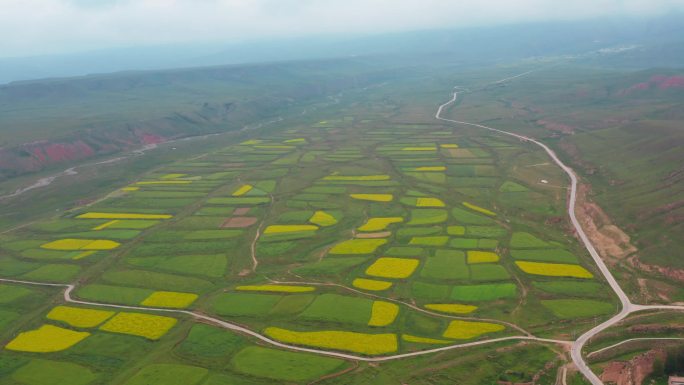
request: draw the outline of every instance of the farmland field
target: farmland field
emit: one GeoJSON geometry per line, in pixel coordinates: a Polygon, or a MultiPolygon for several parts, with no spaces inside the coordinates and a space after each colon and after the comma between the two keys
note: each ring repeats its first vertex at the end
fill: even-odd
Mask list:
{"type": "MultiPolygon", "coordinates": [[[[472,126],[434,120],[435,109],[450,97],[452,75],[442,67],[441,79],[418,76],[395,82],[374,81],[368,89],[355,88],[290,115],[289,106],[263,126],[256,125],[194,145],[180,143],[152,167],[132,167],[129,173],[82,200],[0,233],[0,331],[0,384],[45,384],[49,381],[33,372],[55,373],[66,384],[223,384],[318,383],[332,385],[363,383],[469,384],[520,383],[555,384],[555,373],[568,361],[562,345],[614,315],[620,308],[601,271],[578,238],[566,214],[568,180],[562,170],[552,165],[546,152],[531,143],[472,126]]],[[[530,135],[543,133],[521,117],[532,110],[514,108],[504,85],[480,86],[512,75],[513,69],[496,67],[485,70],[463,84],[474,89],[443,111],[445,116],[478,122],[530,135]]],[[[614,259],[608,267],[625,273],[628,260],[614,259]]],[[[633,291],[652,282],[650,277],[629,287],[633,291]]],[[[544,142],[556,146],[556,137],[542,137],[544,142]]],[[[678,289],[667,290],[674,299],[678,289]]]]}

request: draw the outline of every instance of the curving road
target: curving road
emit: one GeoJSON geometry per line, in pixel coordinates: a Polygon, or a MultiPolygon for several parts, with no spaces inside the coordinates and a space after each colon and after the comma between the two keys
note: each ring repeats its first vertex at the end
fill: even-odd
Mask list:
{"type": "Polygon", "coordinates": [[[147,311],[182,314],[243,334],[253,337],[268,344],[285,349],[328,356],[349,360],[369,362],[381,362],[426,355],[456,349],[478,346],[499,342],[517,340],[523,340],[566,345],[571,345],[570,341],[541,338],[530,336],[511,336],[460,344],[456,344],[425,350],[388,356],[367,357],[327,350],[308,348],[282,343],[238,324],[233,323],[192,311],[161,308],[121,305],[87,301],[78,300],[71,297],[71,293],[75,288],[75,284],[60,284],[0,278],[0,282],[4,282],[39,286],[60,287],[65,288],[63,295],[64,302],[91,306],[130,310],[147,311]]]}
{"type": "MultiPolygon", "coordinates": [[[[455,91],[451,99],[439,106],[435,115],[436,119],[453,123],[481,128],[517,138],[523,141],[532,143],[542,148],[549,156],[568,176],[571,182],[567,212],[578,236],[608,283],[619,299],[622,307],[619,313],[581,335],[577,340],[572,343],[571,357],[578,370],[594,385],[603,385],[603,383],[588,366],[582,356],[582,350],[585,344],[598,333],[616,324],[631,313],[646,310],[684,310],[683,306],[659,305],[641,305],[633,304],[617,282],[589,239],[576,217],[575,211],[578,180],[574,170],[563,163],[552,149],[543,143],[532,138],[525,136],[479,124],[445,118],[441,116],[443,109],[457,100],[459,91],[455,91]]],[[[492,83],[496,84],[528,74],[533,71],[529,71],[524,73],[492,83]]]]}
{"type": "MultiPolygon", "coordinates": [[[[571,182],[568,209],[568,214],[578,236],[596,264],[601,273],[619,298],[622,308],[618,314],[583,334],[575,341],[569,341],[540,338],[530,335],[505,337],[460,344],[455,344],[432,349],[388,356],[367,357],[327,350],[307,348],[279,342],[243,326],[199,313],[185,310],[131,306],[85,301],[72,298],[71,294],[76,286],[72,284],[49,283],[0,278],[0,282],[65,288],[63,295],[65,302],[84,305],[143,311],[150,311],[188,315],[194,318],[240,333],[253,337],[265,343],[281,348],[351,360],[369,362],[381,362],[419,356],[456,349],[484,345],[503,341],[524,340],[567,345],[571,345],[571,356],[575,365],[593,385],[603,385],[601,381],[591,370],[582,357],[582,350],[587,341],[597,334],[609,327],[614,325],[631,313],[639,311],[654,310],[669,310],[684,311],[684,306],[664,305],[638,305],[631,302],[597,252],[579,223],[575,215],[576,195],[578,180],[575,172],[561,161],[553,150],[543,143],[532,138],[479,124],[445,118],[441,116],[444,109],[455,102],[460,92],[455,91],[452,98],[439,106],[435,115],[438,120],[481,128],[517,138],[523,141],[532,143],[542,148],[549,156],[568,176],[571,182]]],[[[530,71],[492,83],[496,84],[528,74],[533,71],[530,71]]],[[[253,257],[253,266],[255,269],[259,262],[253,257]]],[[[565,382],[566,369],[562,374],[562,381],[565,382]]],[[[512,326],[522,332],[528,333],[518,327],[512,326]]]]}

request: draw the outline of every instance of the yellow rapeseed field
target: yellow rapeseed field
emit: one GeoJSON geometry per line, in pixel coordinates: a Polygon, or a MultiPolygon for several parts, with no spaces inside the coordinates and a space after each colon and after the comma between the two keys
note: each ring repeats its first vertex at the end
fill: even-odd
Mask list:
{"type": "Polygon", "coordinates": [[[443,335],[445,338],[460,339],[471,339],[487,333],[497,332],[505,329],[504,325],[484,322],[476,322],[456,320],[450,322],[450,323],[443,335]]]}
{"type": "Polygon", "coordinates": [[[295,139],[291,139],[283,141],[283,143],[305,143],[306,141],[306,139],[304,138],[293,138],[295,139]]]}
{"type": "Polygon", "coordinates": [[[389,202],[393,200],[393,194],[386,194],[364,193],[357,193],[355,194],[349,194],[353,199],[370,201],[379,202],[389,202]]]}
{"type": "Polygon", "coordinates": [[[399,312],[399,306],[395,304],[389,302],[381,301],[374,301],[373,303],[371,315],[370,319],[368,323],[369,326],[376,326],[380,327],[390,325],[396,318],[399,312]]]}
{"type": "Polygon", "coordinates": [[[337,219],[328,213],[319,210],[315,212],[309,220],[312,223],[324,227],[335,225],[337,223],[337,219]]]}
{"type": "Polygon", "coordinates": [[[419,197],[416,202],[416,206],[419,207],[444,207],[445,203],[441,200],[437,198],[423,197],[419,197]]]}
{"type": "Polygon", "coordinates": [[[89,336],[89,332],[79,332],[50,325],[44,325],[37,329],[21,333],[4,347],[9,350],[40,353],[55,352],[67,349],[89,336]]]}
{"type": "Polygon", "coordinates": [[[165,334],[176,324],[177,320],[174,318],[149,314],[121,312],[117,314],[103,325],[99,328],[102,330],[117,333],[141,336],[151,340],[156,340],[160,338],[165,334]]]}
{"type": "Polygon", "coordinates": [[[332,181],[383,181],[391,179],[389,175],[370,175],[352,176],[334,175],[330,175],[323,178],[323,180],[332,181]]]}
{"type": "Polygon", "coordinates": [[[368,254],[372,253],[379,247],[387,243],[387,239],[353,239],[344,241],[333,246],[329,252],[331,254],[368,254]]]}
{"type": "Polygon", "coordinates": [[[127,187],[125,187],[121,188],[121,191],[130,192],[134,191],[138,191],[140,188],[141,187],[129,186],[127,187]]]}
{"type": "Polygon", "coordinates": [[[263,331],[266,335],[282,342],[324,348],[347,351],[369,355],[375,355],[395,352],[398,348],[397,335],[392,333],[374,334],[340,331],[324,331],[302,332],[288,330],[275,327],[268,327],[263,331]]]}
{"type": "Polygon", "coordinates": [[[447,167],[443,166],[424,166],[420,167],[416,167],[411,169],[411,171],[422,172],[424,172],[445,171],[447,167]]]}
{"type": "Polygon", "coordinates": [[[121,245],[117,242],[109,240],[76,239],[61,239],[41,245],[41,248],[53,250],[111,250],[121,245]]]}
{"type": "Polygon", "coordinates": [[[153,307],[176,308],[185,308],[194,302],[198,297],[198,295],[193,293],[174,292],[164,291],[156,291],[149,296],[139,304],[146,306],[153,307]]]}
{"type": "Polygon", "coordinates": [[[111,213],[93,212],[89,212],[77,216],[77,218],[84,219],[169,219],[174,216],[167,214],[149,214],[127,213],[111,213]]]}
{"type": "Polygon", "coordinates": [[[247,193],[253,189],[253,186],[248,184],[245,184],[232,193],[232,196],[241,196],[247,193]]]}
{"type": "Polygon", "coordinates": [[[468,208],[472,210],[477,211],[486,215],[491,216],[496,216],[496,213],[492,211],[473,204],[468,202],[462,202],[463,205],[468,208]]]}
{"type": "Polygon", "coordinates": [[[392,282],[383,281],[367,279],[363,278],[357,278],[351,283],[354,287],[366,290],[373,291],[380,291],[389,289],[393,284],[392,282]]]}
{"type": "Polygon", "coordinates": [[[497,254],[493,252],[484,251],[469,250],[467,253],[467,264],[489,263],[493,263],[498,262],[500,258],[497,254]]]}
{"type": "Polygon", "coordinates": [[[97,250],[91,250],[89,251],[84,251],[72,257],[71,259],[76,260],[82,259],[87,257],[97,252],[97,250]]]}
{"type": "Polygon", "coordinates": [[[269,234],[290,233],[295,232],[314,231],[318,230],[318,227],[313,225],[270,225],[264,230],[264,234],[269,234]]]}
{"type": "Polygon", "coordinates": [[[549,263],[536,262],[520,261],[516,261],[515,263],[520,269],[529,274],[548,276],[584,278],[593,278],[593,274],[580,265],[549,263]]]}
{"type": "Polygon", "coordinates": [[[440,144],[440,147],[445,148],[453,149],[458,148],[458,145],[456,144],[440,144]]]}
{"type": "Polygon", "coordinates": [[[445,313],[460,314],[467,314],[472,312],[477,309],[477,306],[460,304],[426,304],[425,307],[426,309],[433,310],[445,313]]]}
{"type": "Polygon", "coordinates": [[[112,220],[92,228],[92,230],[98,231],[106,228],[110,226],[119,222],[121,221],[119,220],[112,220]]]}
{"type": "Polygon", "coordinates": [[[402,334],[402,340],[406,341],[407,342],[417,343],[434,344],[447,344],[451,342],[451,341],[424,337],[420,337],[412,335],[406,334],[402,334]]]}
{"type": "Polygon", "coordinates": [[[52,320],[64,322],[74,327],[87,328],[96,327],[116,313],[112,311],[99,310],[64,306],[57,306],[50,311],[47,315],[47,318],[52,320]]]}
{"type": "Polygon", "coordinates": [[[113,249],[119,246],[121,244],[119,243],[114,241],[108,240],[101,240],[97,239],[99,240],[93,240],[93,241],[80,249],[85,250],[108,250],[113,249]]]}
{"type": "Polygon", "coordinates": [[[419,259],[383,257],[376,260],[372,265],[367,268],[366,273],[371,276],[390,278],[408,278],[415,270],[419,264],[419,259]]]}
{"type": "Polygon", "coordinates": [[[403,217],[376,217],[374,218],[369,218],[366,223],[358,228],[359,231],[368,232],[380,231],[386,229],[390,224],[403,222],[403,217]]]}
{"type": "Polygon", "coordinates": [[[244,291],[255,291],[278,292],[286,292],[291,293],[306,292],[310,292],[315,290],[315,288],[310,286],[304,286],[282,285],[244,285],[242,286],[237,286],[235,290],[244,291]]]}

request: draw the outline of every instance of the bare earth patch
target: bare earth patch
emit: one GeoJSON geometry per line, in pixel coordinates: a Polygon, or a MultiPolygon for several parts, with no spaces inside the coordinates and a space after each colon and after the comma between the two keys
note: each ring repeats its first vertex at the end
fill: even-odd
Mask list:
{"type": "Polygon", "coordinates": [[[646,352],[635,357],[628,361],[617,361],[611,362],[605,367],[603,372],[600,376],[601,380],[605,382],[615,383],[617,385],[642,385],[646,377],[653,372],[655,361],[664,361],[666,354],[662,349],[654,349],[646,352]]]}
{"type": "Polygon", "coordinates": [[[583,184],[578,186],[578,196],[576,214],[583,228],[601,256],[609,263],[614,265],[638,250],[631,242],[630,237],[614,224],[602,208],[595,203],[588,200],[589,187],[583,184]]]}
{"type": "Polygon", "coordinates": [[[224,221],[221,227],[224,228],[243,228],[248,227],[254,225],[257,221],[257,217],[231,217],[224,221]]]}
{"type": "Polygon", "coordinates": [[[251,208],[249,207],[239,207],[241,208],[237,208],[233,211],[233,215],[236,216],[241,216],[245,215],[249,212],[251,208]]]}

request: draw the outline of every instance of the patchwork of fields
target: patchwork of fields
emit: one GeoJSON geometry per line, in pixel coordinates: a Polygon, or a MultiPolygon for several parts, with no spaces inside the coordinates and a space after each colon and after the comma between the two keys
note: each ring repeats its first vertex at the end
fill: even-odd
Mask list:
{"type": "Polygon", "coordinates": [[[532,167],[545,155],[526,144],[480,132],[428,124],[397,124],[367,111],[363,117],[334,118],[249,140],[188,160],[181,160],[145,175],[94,204],[0,235],[0,277],[20,280],[75,284],[74,297],[86,301],[144,308],[124,309],[54,303],[55,290],[2,283],[0,317],[4,349],[0,355],[0,374],[20,383],[43,384],[34,372],[59,374],[66,384],[102,383],[107,377],[124,384],[191,384],[305,382],[352,367],[340,359],[255,345],[249,338],[195,321],[182,313],[161,310],[190,310],[237,323],[281,343],[371,357],[405,353],[482,339],[529,334],[564,339],[570,331],[611,313],[615,306],[607,288],[572,235],[564,218],[565,194],[538,183],[541,179],[562,180],[560,172],[532,167]]]}

